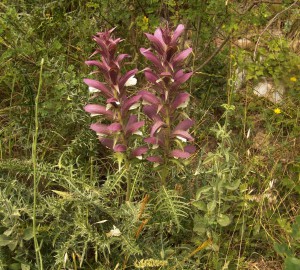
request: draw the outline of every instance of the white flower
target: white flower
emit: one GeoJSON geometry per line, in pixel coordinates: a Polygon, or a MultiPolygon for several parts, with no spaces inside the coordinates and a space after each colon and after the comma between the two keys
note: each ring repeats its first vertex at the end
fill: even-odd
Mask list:
{"type": "Polygon", "coordinates": [[[176,136],[176,138],[183,142],[187,142],[187,139],[183,137],[179,136],[176,136]]]}
{"type": "Polygon", "coordinates": [[[137,84],[137,79],[133,76],[131,77],[126,81],[125,85],[126,87],[131,86],[133,86],[137,84]]]}
{"type": "Polygon", "coordinates": [[[89,93],[93,94],[92,93],[102,92],[98,89],[93,87],[89,87],[89,89],[88,87],[89,93]]]}
{"type": "Polygon", "coordinates": [[[143,136],[143,135],[142,131],[139,131],[139,130],[133,133],[134,134],[139,136],[143,136]]]}
{"type": "Polygon", "coordinates": [[[121,233],[119,229],[114,225],[113,224],[113,228],[114,229],[110,230],[110,232],[106,234],[108,238],[109,237],[117,237],[121,235],[121,233]]]}
{"type": "Polygon", "coordinates": [[[129,110],[133,110],[139,107],[141,105],[138,103],[136,103],[132,105],[129,109],[129,110]]]}

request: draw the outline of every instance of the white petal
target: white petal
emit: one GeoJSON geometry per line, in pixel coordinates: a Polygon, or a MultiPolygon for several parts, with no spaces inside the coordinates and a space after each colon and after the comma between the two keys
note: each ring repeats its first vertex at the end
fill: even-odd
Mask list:
{"type": "Polygon", "coordinates": [[[129,110],[133,110],[139,107],[141,105],[138,103],[136,103],[132,105],[129,109],[129,110]]]}
{"type": "Polygon", "coordinates": [[[133,134],[141,136],[143,136],[143,135],[142,131],[139,131],[139,130],[133,133],[133,134]]]}
{"type": "Polygon", "coordinates": [[[133,86],[137,84],[137,79],[133,76],[131,77],[126,81],[125,85],[126,87],[131,86],[133,86]]]}
{"type": "Polygon", "coordinates": [[[177,136],[175,137],[183,142],[187,142],[187,139],[180,136],[177,136]]]}
{"type": "Polygon", "coordinates": [[[88,87],[89,93],[93,93],[102,92],[100,90],[93,87],[89,87],[89,89],[88,87]]]}

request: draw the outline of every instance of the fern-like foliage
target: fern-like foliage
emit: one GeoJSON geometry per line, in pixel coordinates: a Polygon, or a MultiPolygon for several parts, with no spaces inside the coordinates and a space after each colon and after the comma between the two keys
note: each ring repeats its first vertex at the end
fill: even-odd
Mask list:
{"type": "Polygon", "coordinates": [[[161,217],[162,221],[172,221],[176,226],[178,232],[181,228],[181,220],[182,218],[186,218],[188,216],[189,206],[188,208],[188,203],[184,201],[185,199],[186,198],[180,196],[173,190],[167,190],[163,185],[160,190],[156,199],[157,203],[156,204],[156,211],[161,217]]]}

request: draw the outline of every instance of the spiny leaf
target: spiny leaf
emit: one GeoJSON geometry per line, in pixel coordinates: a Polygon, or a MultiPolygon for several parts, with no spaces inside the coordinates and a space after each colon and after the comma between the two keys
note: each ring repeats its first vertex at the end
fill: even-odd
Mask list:
{"type": "Polygon", "coordinates": [[[156,207],[158,212],[159,212],[164,216],[168,217],[175,223],[177,227],[177,231],[179,231],[181,227],[180,220],[182,218],[184,218],[188,216],[188,212],[189,208],[187,203],[183,201],[184,198],[179,196],[172,190],[168,190],[163,186],[158,194],[156,207]]]}

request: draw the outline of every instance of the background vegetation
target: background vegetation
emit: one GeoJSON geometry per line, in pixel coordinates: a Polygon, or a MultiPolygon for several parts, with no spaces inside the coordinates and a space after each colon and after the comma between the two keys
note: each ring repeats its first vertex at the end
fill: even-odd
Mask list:
{"type": "MultiPolygon", "coordinates": [[[[179,0],[91,1],[2,0],[0,4],[0,198],[0,269],[234,269],[300,269],[299,169],[300,43],[299,38],[300,20],[299,1],[284,0],[274,1],[179,0]],[[174,26],[182,22],[187,29],[181,42],[182,48],[193,47],[193,55],[186,66],[195,72],[186,88],[193,97],[187,113],[197,121],[193,131],[197,151],[186,165],[175,169],[167,188],[160,189],[151,164],[134,165],[131,173],[134,185],[132,201],[124,202],[124,178],[110,152],[100,145],[95,135],[89,128],[90,118],[83,110],[89,99],[87,88],[82,82],[91,70],[83,63],[94,50],[95,45],[90,38],[97,32],[117,26],[115,34],[125,39],[119,50],[132,56],[126,63],[127,68],[143,68],[146,64],[138,49],[149,46],[143,33],[150,33],[167,21],[174,26]],[[263,94],[259,87],[267,84],[269,90],[263,94]],[[122,234],[110,237],[114,228],[122,234]]],[[[139,73],[137,89],[146,83],[139,73]]]]}

